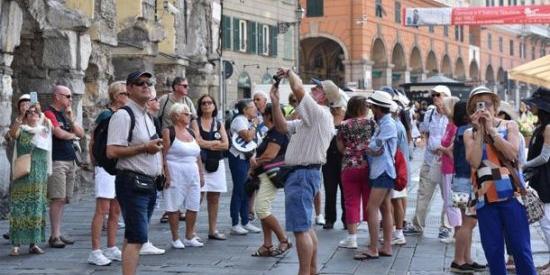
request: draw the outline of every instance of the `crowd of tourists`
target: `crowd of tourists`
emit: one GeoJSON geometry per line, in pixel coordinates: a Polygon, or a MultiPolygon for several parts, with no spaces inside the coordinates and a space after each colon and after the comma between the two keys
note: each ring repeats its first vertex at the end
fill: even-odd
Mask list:
{"type": "MultiPolygon", "coordinates": [[[[204,199],[207,208],[209,241],[223,241],[228,238],[217,226],[220,196],[227,191],[225,161],[227,157],[233,183],[230,203],[231,235],[263,233],[263,241],[251,256],[268,257],[282,255],[295,246],[299,260],[298,274],[317,274],[317,241],[313,223],[321,224],[325,230],[333,229],[337,219],[337,191],[341,192],[341,220],[348,235],[338,243],[339,248],[358,249],[353,257],[357,260],[372,260],[393,255],[393,246],[407,244],[406,235],[422,235],[426,227],[426,217],[437,186],[443,202],[438,238],[445,243],[456,243],[450,271],[468,273],[488,270],[492,274],[505,274],[507,268],[514,268],[518,274],[537,274],[531,251],[529,224],[534,221],[525,195],[536,189],[546,211],[537,217],[550,249],[550,91],[541,87],[524,103],[538,119],[528,144],[520,131],[519,115],[492,90],[482,86],[472,89],[467,100],[460,101],[447,86],[437,85],[429,92],[433,103],[430,107],[414,105],[402,91],[385,86],[365,96],[357,95],[350,98],[330,80],[314,80],[312,91],[306,91],[302,81],[292,70],[279,69],[269,94],[260,91],[236,104],[236,111],[225,123],[219,120],[218,106],[213,96],[202,95],[195,106],[188,95],[189,83],[185,78],[174,78],[171,93],[157,97],[151,73],[140,71],[129,74],[126,80],[112,83],[109,88],[109,106],[97,116],[89,150],[95,173],[96,208],[91,224],[92,245],[88,263],[105,266],[114,261],[122,261],[122,274],[136,274],[140,255],[166,253],[149,242],[148,229],[158,198],[162,198],[164,211],[161,221],[169,224],[171,249],[205,246],[197,232],[197,216],[204,199]],[[409,222],[405,218],[411,175],[412,149],[425,142],[424,158],[420,171],[415,213],[409,222]],[[476,263],[471,254],[472,234],[477,224],[487,264],[476,263]],[[275,217],[271,210],[279,189],[285,192],[285,217],[275,217]],[[291,89],[288,106],[282,106],[278,86],[282,78],[287,79],[291,89]],[[362,250],[357,239],[358,226],[364,221],[368,223],[369,241],[362,250]],[[124,225],[124,242],[121,250],[117,247],[116,234],[119,225],[124,225]],[[321,182],[325,191],[325,218],[321,214],[321,182]],[[101,249],[101,230],[107,230],[107,248],[101,249]],[[179,221],[185,221],[185,234],[180,236],[179,221]],[[294,244],[286,233],[294,233],[294,244]],[[258,218],[261,228],[251,222],[258,218]],[[284,228],[278,221],[285,219],[284,228]]],[[[82,162],[77,142],[85,135],[71,108],[72,93],[68,87],[57,85],[52,90],[52,104],[43,111],[35,98],[24,94],[17,102],[18,114],[5,138],[13,142],[12,181],[10,192],[10,226],[11,256],[18,256],[22,245],[29,245],[29,253],[43,254],[38,244],[46,241],[45,225],[48,206],[51,231],[48,246],[60,249],[75,242],[62,232],[63,211],[73,194],[76,165],[82,162]]],[[[541,274],[550,274],[550,263],[540,268],[541,274]]]]}

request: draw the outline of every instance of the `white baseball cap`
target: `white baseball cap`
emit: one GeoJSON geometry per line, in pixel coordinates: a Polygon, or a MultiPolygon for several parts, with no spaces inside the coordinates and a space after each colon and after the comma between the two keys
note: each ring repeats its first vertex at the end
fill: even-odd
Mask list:
{"type": "Polygon", "coordinates": [[[437,93],[445,96],[449,97],[451,96],[451,92],[449,88],[447,86],[443,85],[438,85],[431,89],[431,94],[437,93]]]}

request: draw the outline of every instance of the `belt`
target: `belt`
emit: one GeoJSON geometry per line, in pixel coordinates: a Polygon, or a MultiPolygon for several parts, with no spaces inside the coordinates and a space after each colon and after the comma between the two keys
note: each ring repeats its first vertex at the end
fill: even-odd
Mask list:
{"type": "Polygon", "coordinates": [[[320,169],[322,165],[320,164],[311,164],[307,165],[300,165],[292,166],[295,170],[300,169],[320,169]]]}
{"type": "Polygon", "coordinates": [[[147,177],[152,179],[154,180],[159,176],[154,176],[148,175],[141,173],[129,170],[117,170],[117,175],[138,175],[142,177],[147,177]]]}

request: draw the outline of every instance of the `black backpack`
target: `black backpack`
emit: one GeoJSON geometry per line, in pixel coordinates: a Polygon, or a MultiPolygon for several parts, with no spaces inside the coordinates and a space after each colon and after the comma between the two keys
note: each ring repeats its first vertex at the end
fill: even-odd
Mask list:
{"type": "MultiPolygon", "coordinates": [[[[176,136],[175,128],[174,126],[170,126],[166,128],[170,131],[169,132],[170,145],[172,145],[174,141],[176,136]]],[[[187,128],[187,129],[192,137],[195,138],[195,136],[194,132],[191,128],[187,128]]]]}
{"type": "MultiPolygon", "coordinates": [[[[97,166],[101,167],[111,175],[116,175],[117,173],[116,169],[117,159],[111,159],[107,157],[106,149],[107,149],[108,126],[113,113],[111,115],[99,122],[95,129],[93,133],[94,142],[92,148],[92,152],[97,166]]],[[[129,115],[131,120],[130,124],[130,128],[127,139],[129,143],[132,141],[132,136],[133,130],[135,126],[135,117],[133,112],[130,107],[124,106],[118,110],[126,110],[129,115]]]]}

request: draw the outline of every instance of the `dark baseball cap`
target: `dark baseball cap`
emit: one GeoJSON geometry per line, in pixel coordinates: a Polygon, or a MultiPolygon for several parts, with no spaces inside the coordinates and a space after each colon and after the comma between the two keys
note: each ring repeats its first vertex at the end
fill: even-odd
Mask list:
{"type": "Polygon", "coordinates": [[[322,87],[322,83],[321,82],[323,81],[313,78],[312,77],[311,82],[317,86],[318,86],[322,87]]]}
{"type": "Polygon", "coordinates": [[[130,73],[127,77],[126,84],[128,85],[133,83],[138,80],[141,76],[144,76],[150,78],[153,76],[152,73],[144,71],[137,71],[130,73]]]}

